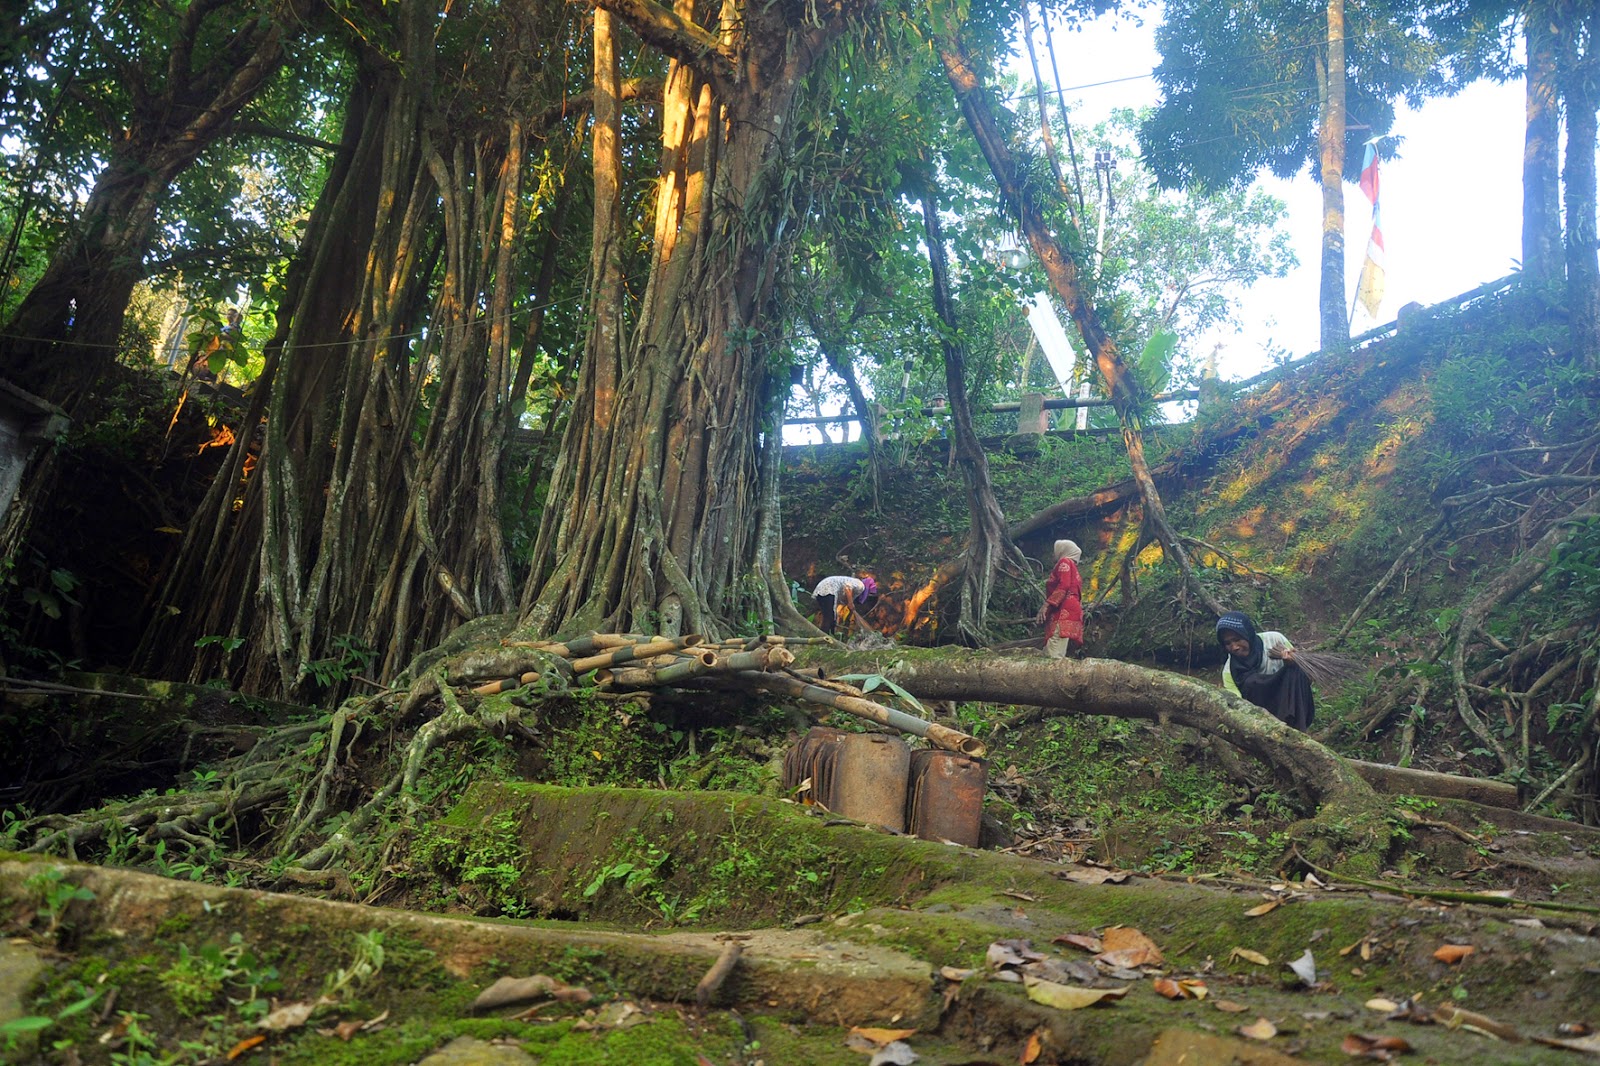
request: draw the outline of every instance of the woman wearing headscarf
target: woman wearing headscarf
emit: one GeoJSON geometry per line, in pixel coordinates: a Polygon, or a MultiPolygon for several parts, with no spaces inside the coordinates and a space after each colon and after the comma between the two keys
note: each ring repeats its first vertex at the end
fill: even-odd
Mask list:
{"type": "Polygon", "coordinates": [[[1074,641],[1081,646],[1084,642],[1083,610],[1081,598],[1082,582],[1077,563],[1081,560],[1081,549],[1073,540],[1055,541],[1054,550],[1057,561],[1047,581],[1046,598],[1035,619],[1036,624],[1045,624],[1046,654],[1053,658],[1064,658],[1074,641]]]}
{"type": "Polygon", "coordinates": [[[1229,656],[1222,668],[1223,688],[1266,710],[1279,720],[1300,731],[1308,730],[1315,713],[1311,681],[1296,662],[1293,645],[1284,634],[1274,631],[1257,632],[1252,620],[1243,612],[1228,612],[1220,617],[1216,625],[1217,639],[1229,656]]]}

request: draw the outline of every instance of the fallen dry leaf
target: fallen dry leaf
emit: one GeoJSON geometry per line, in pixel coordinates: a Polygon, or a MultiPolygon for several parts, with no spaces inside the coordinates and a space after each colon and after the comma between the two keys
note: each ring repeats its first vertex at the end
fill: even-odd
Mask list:
{"type": "Polygon", "coordinates": [[[1580,1037],[1566,1038],[1554,1038],[1535,1036],[1531,1038],[1534,1042],[1548,1046],[1583,1052],[1593,1055],[1600,1055],[1600,1035],[1589,1035],[1580,1037]]]}
{"type": "Polygon", "coordinates": [[[1257,917],[1267,914],[1281,906],[1282,901],[1274,899],[1245,911],[1245,917],[1257,917]]]}
{"type": "Polygon", "coordinates": [[[1277,1027],[1270,1021],[1264,1017],[1258,1017],[1256,1022],[1238,1027],[1236,1031],[1240,1034],[1249,1038],[1262,1041],[1269,1040],[1277,1034],[1277,1027]]]}
{"type": "Polygon", "coordinates": [[[1241,947],[1236,947],[1229,953],[1229,962],[1238,957],[1254,964],[1264,966],[1270,964],[1270,958],[1258,952],[1241,947]]]}
{"type": "Polygon", "coordinates": [[[1029,1034],[1023,1050],[1019,1058],[1020,1066],[1029,1066],[1037,1060],[1042,1052],[1043,1046],[1039,1031],[1035,1030],[1029,1034]]]}
{"type": "Polygon", "coordinates": [[[276,1007],[256,1024],[259,1028],[275,1031],[279,1031],[302,1027],[316,1010],[323,1006],[337,1003],[335,999],[322,995],[315,1001],[297,1001],[276,1007]]]}
{"type": "Polygon", "coordinates": [[[363,1022],[351,1020],[339,1023],[332,1031],[332,1035],[336,1036],[344,1042],[349,1042],[357,1032],[363,1028],[363,1022]]]}
{"type": "Polygon", "coordinates": [[[240,1041],[227,1053],[226,1058],[229,1062],[235,1060],[248,1051],[265,1042],[266,1038],[265,1034],[256,1034],[240,1041]]]}
{"type": "Polygon", "coordinates": [[[1316,985],[1316,967],[1313,954],[1310,948],[1307,948],[1304,954],[1298,959],[1287,964],[1308,988],[1316,985]]]}
{"type": "Polygon", "coordinates": [[[1444,963],[1453,965],[1475,952],[1475,947],[1470,945],[1463,945],[1447,944],[1442,946],[1433,953],[1434,958],[1444,963]]]}
{"type": "Polygon", "coordinates": [[[1450,1029],[1462,1028],[1509,1042],[1520,1042],[1524,1038],[1514,1026],[1499,1022],[1487,1016],[1455,1007],[1449,1004],[1441,1004],[1433,1009],[1431,1020],[1450,1029]]]}
{"type": "Polygon", "coordinates": [[[1060,984],[1035,978],[1025,978],[1024,982],[1029,1000],[1062,1010],[1077,1010],[1105,1001],[1121,999],[1128,993],[1129,987],[1102,989],[1093,989],[1060,984]]]}
{"type": "Polygon", "coordinates": [[[1376,1011],[1387,1013],[1391,1013],[1399,1009],[1399,1005],[1393,1001],[1383,998],[1375,998],[1368,1000],[1365,1004],[1366,1008],[1376,1011]]]}
{"type": "Polygon", "coordinates": [[[1386,1062],[1391,1061],[1398,1055],[1411,1052],[1414,1048],[1402,1038],[1393,1036],[1377,1036],[1366,1034],[1349,1034],[1344,1038],[1341,1047],[1345,1054],[1354,1057],[1365,1058],[1386,1062]]]}
{"type": "Polygon", "coordinates": [[[1240,1013],[1245,1012],[1248,1008],[1244,1005],[1231,1000],[1222,999],[1214,1002],[1214,1006],[1219,1010],[1230,1013],[1240,1013]]]}
{"type": "Polygon", "coordinates": [[[1097,960],[1116,967],[1136,968],[1142,966],[1160,966],[1165,960],[1156,944],[1135,927],[1114,926],[1103,931],[1101,938],[1103,950],[1096,956],[1097,960]]]}
{"type": "Polygon", "coordinates": [[[1064,934],[1053,939],[1052,943],[1072,945],[1097,954],[1104,949],[1101,939],[1093,936],[1081,934],[1064,934]]]}
{"type": "Polygon", "coordinates": [[[507,1006],[517,1005],[551,996],[561,983],[546,975],[539,974],[521,978],[502,976],[475,998],[471,1009],[475,1012],[487,1011],[507,1006]]]}
{"type": "Polygon", "coordinates": [[[1033,950],[1027,941],[1012,939],[992,942],[987,951],[986,959],[990,967],[997,969],[1006,966],[1020,966],[1032,961],[1043,960],[1045,956],[1033,950]]]}
{"type": "Polygon", "coordinates": [[[1087,868],[1075,868],[1058,874],[1063,878],[1078,883],[1090,885],[1098,885],[1107,883],[1118,884],[1125,882],[1130,875],[1125,871],[1117,871],[1094,867],[1087,868]]]}
{"type": "Polygon", "coordinates": [[[947,980],[955,982],[963,981],[973,976],[977,971],[972,969],[960,969],[949,966],[942,966],[940,970],[940,975],[947,980]]]}
{"type": "Polygon", "coordinates": [[[1168,978],[1155,978],[1152,984],[1157,993],[1169,999],[1176,1000],[1189,998],[1204,999],[1209,993],[1203,981],[1196,979],[1187,979],[1175,980],[1168,978]]]}
{"type": "Polygon", "coordinates": [[[871,1056],[869,1066],[909,1066],[919,1060],[919,1054],[907,1044],[900,1041],[896,1041],[884,1046],[871,1056]]]}
{"type": "Polygon", "coordinates": [[[1588,1036],[1595,1032],[1594,1028],[1586,1021],[1561,1023],[1557,1027],[1557,1033],[1565,1037],[1588,1036]]]}
{"type": "Polygon", "coordinates": [[[1023,892],[1011,890],[1003,890],[1000,894],[1006,896],[1030,902],[1037,902],[1037,897],[1023,892]]]}
{"type": "Polygon", "coordinates": [[[917,1029],[893,1029],[862,1027],[852,1027],[850,1034],[859,1035],[868,1041],[880,1047],[910,1037],[916,1033],[917,1029]]]}

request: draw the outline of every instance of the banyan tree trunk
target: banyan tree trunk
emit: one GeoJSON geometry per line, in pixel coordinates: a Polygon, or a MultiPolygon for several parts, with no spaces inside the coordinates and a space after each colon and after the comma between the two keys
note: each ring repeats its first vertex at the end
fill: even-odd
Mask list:
{"type": "MultiPolygon", "coordinates": [[[[512,253],[517,238],[525,130],[515,108],[484,106],[493,118],[466,122],[438,112],[434,48],[440,8],[433,0],[408,0],[395,15],[399,65],[370,52],[351,104],[338,166],[313,219],[271,356],[270,400],[259,462],[233,506],[237,484],[214,498],[172,583],[169,602],[202,601],[183,624],[183,639],[216,632],[245,638],[232,660],[219,664],[240,684],[253,690],[299,694],[341,688],[366,668],[386,678],[464,619],[510,607],[514,593],[498,525],[501,457],[510,422],[512,253]],[[203,602],[219,587],[232,593],[226,605],[203,602]]],[[[521,103],[525,65],[516,60],[477,76],[521,103]]],[[[513,57],[527,47],[525,27],[513,26],[513,57]]],[[[219,663],[201,659],[192,672],[214,677],[219,663]]],[[[150,646],[185,644],[156,634],[150,646]]]]}
{"type": "Polygon", "coordinates": [[[624,324],[611,251],[623,237],[611,190],[616,121],[604,100],[617,94],[618,74],[600,55],[610,44],[610,20],[596,20],[594,307],[589,343],[575,404],[552,481],[522,605],[525,624],[545,633],[587,628],[667,633],[728,631],[736,618],[773,616],[773,601],[787,596],[762,574],[757,548],[761,448],[781,448],[779,436],[760,437],[772,387],[766,367],[779,322],[772,306],[799,217],[782,180],[796,99],[806,75],[844,27],[848,12],[842,3],[724,4],[712,30],[694,23],[695,4],[682,0],[671,10],[640,0],[605,0],[599,4],[672,60],[664,92],[651,267],[635,321],[624,324]]]}

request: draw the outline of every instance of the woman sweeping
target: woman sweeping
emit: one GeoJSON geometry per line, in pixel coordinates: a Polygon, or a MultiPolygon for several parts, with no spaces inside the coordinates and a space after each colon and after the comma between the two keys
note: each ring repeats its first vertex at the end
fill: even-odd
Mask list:
{"type": "Polygon", "coordinates": [[[1064,658],[1074,642],[1081,646],[1084,642],[1083,609],[1081,599],[1082,582],[1077,563],[1081,560],[1081,548],[1072,540],[1058,540],[1053,547],[1057,561],[1049,577],[1046,587],[1046,601],[1037,614],[1035,622],[1046,626],[1046,654],[1053,658],[1064,658]]]}
{"type": "Polygon", "coordinates": [[[1314,708],[1311,680],[1297,662],[1294,647],[1285,635],[1275,631],[1257,632],[1251,619],[1243,612],[1228,612],[1220,617],[1216,625],[1217,639],[1229,656],[1222,669],[1224,688],[1266,710],[1279,720],[1300,731],[1308,730],[1313,718],[1314,708]]]}

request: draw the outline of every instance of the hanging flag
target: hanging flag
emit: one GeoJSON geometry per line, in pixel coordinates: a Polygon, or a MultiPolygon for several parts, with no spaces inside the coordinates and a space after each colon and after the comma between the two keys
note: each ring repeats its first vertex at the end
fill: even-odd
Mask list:
{"type": "Polygon", "coordinates": [[[1376,140],[1366,142],[1362,169],[1359,180],[1359,187],[1371,204],[1376,208],[1379,198],[1379,184],[1378,157],[1376,151],[1376,140]]]}
{"type": "Polygon", "coordinates": [[[1375,319],[1383,298],[1386,267],[1386,257],[1380,221],[1378,157],[1376,150],[1376,140],[1367,142],[1359,184],[1362,191],[1372,204],[1372,228],[1358,285],[1357,297],[1370,316],[1375,319]]]}

